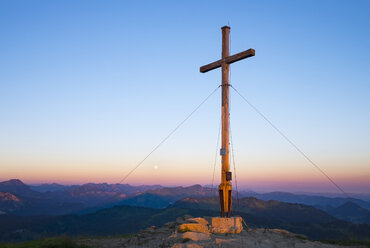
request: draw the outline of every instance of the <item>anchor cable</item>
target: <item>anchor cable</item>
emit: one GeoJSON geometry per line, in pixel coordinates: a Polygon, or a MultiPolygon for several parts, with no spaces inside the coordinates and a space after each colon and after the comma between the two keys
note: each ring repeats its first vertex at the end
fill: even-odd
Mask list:
{"type": "Polygon", "coordinates": [[[350,198],[350,196],[336,183],[315,163],[292,141],[275,125],[256,107],[249,101],[235,88],[231,85],[233,89],[247,104],[258,114],[266,121],[267,121],[272,128],[276,131],[289,143],[298,151],[301,155],[323,175],[344,195],[348,198],[350,198]]]}
{"type": "Polygon", "coordinates": [[[132,170],[127,173],[119,183],[121,183],[120,184],[130,176],[149,156],[153,153],[167,140],[187,121],[208,99],[221,87],[219,85],[215,90],[211,91],[213,92],[207,96],[191,113],[182,121],[167,135],[164,139],[147,154],[132,170]]]}
{"type": "MultiPolygon", "coordinates": [[[[233,165],[235,182],[237,199],[237,203],[238,211],[240,210],[240,204],[238,188],[237,177],[235,162],[234,148],[233,143],[232,134],[231,123],[230,118],[231,120],[232,101],[232,97],[233,96],[229,95],[229,112],[230,114],[228,122],[229,122],[230,138],[231,149],[231,153],[230,162],[229,160],[230,164],[232,159],[232,161],[233,165]]],[[[231,72],[230,75],[231,77],[231,72]]],[[[230,84],[229,86],[231,86],[230,84]]]]}
{"type": "Polygon", "coordinates": [[[218,158],[219,150],[220,133],[221,131],[221,119],[220,121],[218,133],[216,149],[215,156],[214,164],[213,168],[213,172],[211,191],[211,197],[213,194],[214,188],[214,184],[215,170],[218,158]]]}
{"type": "Polygon", "coordinates": [[[240,209],[240,204],[238,188],[237,177],[235,162],[234,149],[232,136],[231,127],[230,128],[230,139],[232,156],[234,171],[234,175],[236,188],[237,202],[238,210],[237,208],[238,212],[240,209]]]}

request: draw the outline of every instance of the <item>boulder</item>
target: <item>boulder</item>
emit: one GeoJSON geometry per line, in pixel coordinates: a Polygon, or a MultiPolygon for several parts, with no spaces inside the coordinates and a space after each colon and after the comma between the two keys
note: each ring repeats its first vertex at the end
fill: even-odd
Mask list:
{"type": "Polygon", "coordinates": [[[187,219],[187,222],[190,223],[197,223],[207,226],[209,223],[206,219],[198,217],[196,218],[191,218],[187,219]]]}
{"type": "Polygon", "coordinates": [[[182,234],[182,237],[184,240],[189,239],[187,240],[198,241],[209,240],[210,238],[210,234],[208,233],[193,232],[189,231],[182,234]]]}
{"type": "Polygon", "coordinates": [[[172,248],[204,248],[204,247],[197,244],[174,244],[174,245],[170,247],[172,248]]]}
{"type": "Polygon", "coordinates": [[[209,233],[209,229],[208,229],[207,225],[205,225],[197,223],[185,223],[183,224],[182,224],[178,227],[178,231],[182,233],[187,232],[196,232],[205,233],[209,233]]]}

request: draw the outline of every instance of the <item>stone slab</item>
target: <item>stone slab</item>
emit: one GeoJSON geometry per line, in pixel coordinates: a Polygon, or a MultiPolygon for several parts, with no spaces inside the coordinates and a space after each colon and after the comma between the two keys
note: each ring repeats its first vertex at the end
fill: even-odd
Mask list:
{"type": "Polygon", "coordinates": [[[243,229],[242,222],[242,218],[240,217],[233,217],[227,218],[217,217],[213,217],[211,221],[211,232],[213,233],[224,234],[228,233],[231,234],[240,233],[243,229]]]}

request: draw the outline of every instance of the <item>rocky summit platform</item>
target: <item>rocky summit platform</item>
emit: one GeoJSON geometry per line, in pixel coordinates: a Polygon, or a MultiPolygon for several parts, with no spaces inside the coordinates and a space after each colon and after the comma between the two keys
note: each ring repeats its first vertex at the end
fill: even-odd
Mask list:
{"type": "Polygon", "coordinates": [[[241,228],[242,221],[240,217],[232,218],[216,218],[214,217],[194,218],[190,216],[184,216],[175,220],[177,221],[166,223],[160,228],[153,226],[148,228],[131,238],[117,238],[81,239],[78,243],[88,245],[95,248],[114,248],[118,247],[137,248],[154,248],[158,247],[165,248],[231,248],[237,247],[260,248],[309,248],[313,247],[318,248],[344,248],[347,246],[339,246],[310,241],[306,239],[302,236],[291,233],[285,230],[275,229],[259,229],[241,228]]]}

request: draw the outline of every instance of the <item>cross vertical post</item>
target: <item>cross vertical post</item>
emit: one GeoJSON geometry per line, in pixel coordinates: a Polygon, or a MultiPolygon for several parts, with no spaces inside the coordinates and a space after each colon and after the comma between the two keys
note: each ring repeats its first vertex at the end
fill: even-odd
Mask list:
{"type": "Polygon", "coordinates": [[[232,177],[229,164],[229,150],[230,146],[229,141],[229,125],[230,121],[229,106],[229,66],[230,64],[245,58],[251,57],[255,55],[255,49],[250,49],[231,56],[229,54],[229,40],[230,26],[225,26],[220,29],[222,29],[222,53],[221,60],[214,62],[204,66],[200,67],[200,72],[204,73],[211,70],[221,67],[222,79],[222,106],[221,110],[222,128],[222,139],[220,152],[222,168],[221,169],[221,183],[219,187],[220,213],[221,217],[230,217],[232,204],[232,185],[231,183],[232,177]]]}
{"type": "MultiPolygon", "coordinates": [[[[221,109],[222,131],[222,136],[221,147],[220,151],[222,168],[221,171],[221,183],[219,186],[219,190],[221,217],[224,217],[226,212],[228,218],[230,217],[231,203],[231,194],[232,186],[230,180],[230,178],[226,175],[230,173],[229,162],[229,64],[223,62],[221,67],[222,75],[222,105],[221,109]]],[[[230,27],[224,26],[222,29],[222,58],[223,60],[229,56],[229,39],[230,27]]]]}

